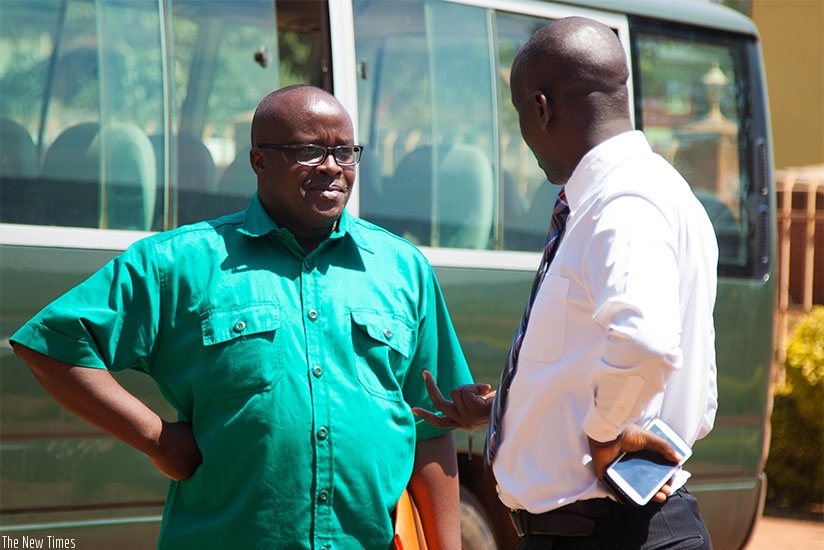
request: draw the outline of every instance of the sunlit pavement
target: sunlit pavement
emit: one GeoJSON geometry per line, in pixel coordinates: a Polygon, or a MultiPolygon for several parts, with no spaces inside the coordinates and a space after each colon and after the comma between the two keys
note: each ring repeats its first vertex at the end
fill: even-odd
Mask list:
{"type": "Polygon", "coordinates": [[[814,550],[818,549],[824,550],[824,521],[804,520],[763,516],[758,522],[753,536],[745,550],[768,550],[785,549],[814,550]]]}

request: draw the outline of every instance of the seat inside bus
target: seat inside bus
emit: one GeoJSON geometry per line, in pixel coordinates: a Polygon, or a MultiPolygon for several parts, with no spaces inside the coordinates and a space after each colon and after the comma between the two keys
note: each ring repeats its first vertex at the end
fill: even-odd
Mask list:
{"type": "MultiPolygon", "coordinates": [[[[215,195],[217,183],[217,172],[211,153],[201,140],[195,136],[180,134],[171,138],[170,148],[176,152],[177,170],[177,186],[178,224],[189,223],[212,217],[206,204],[219,200],[215,195]]],[[[158,185],[152,230],[163,230],[163,217],[165,210],[165,190],[163,183],[166,179],[165,174],[166,142],[163,134],[150,136],[156,159],[158,185]]]]}
{"type": "Polygon", "coordinates": [[[112,122],[103,125],[93,122],[70,127],[63,131],[47,150],[40,175],[40,181],[48,203],[55,207],[48,219],[56,225],[117,229],[150,230],[154,215],[157,182],[155,155],[151,142],[143,131],[131,124],[112,122]],[[104,155],[101,159],[101,148],[104,155]]]}
{"type": "Polygon", "coordinates": [[[0,118],[0,176],[4,178],[27,178],[35,176],[37,172],[36,149],[34,142],[30,134],[24,127],[13,120],[6,118],[0,118]]]}
{"type": "Polygon", "coordinates": [[[13,120],[6,118],[0,118],[0,221],[10,223],[28,223],[32,217],[37,198],[33,192],[35,190],[32,185],[38,171],[36,146],[30,134],[24,127],[13,120]]]}
{"type": "Polygon", "coordinates": [[[409,153],[399,163],[393,176],[385,181],[379,208],[375,208],[373,219],[379,224],[419,245],[454,248],[487,249],[490,240],[493,222],[494,196],[494,181],[491,163],[484,153],[474,145],[460,143],[446,146],[420,146],[409,153]],[[437,178],[432,177],[433,164],[437,164],[437,178]],[[436,204],[431,201],[435,196],[436,204]]]}
{"type": "Polygon", "coordinates": [[[246,146],[238,151],[234,159],[228,166],[219,180],[217,187],[220,193],[227,195],[244,197],[248,200],[256,190],[257,186],[257,179],[255,174],[251,167],[249,157],[250,146],[246,146]]]}

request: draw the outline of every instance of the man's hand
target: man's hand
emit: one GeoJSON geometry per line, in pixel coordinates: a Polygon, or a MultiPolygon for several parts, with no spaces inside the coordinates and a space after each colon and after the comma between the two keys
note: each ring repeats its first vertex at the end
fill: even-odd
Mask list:
{"type": "Polygon", "coordinates": [[[424,377],[429,396],[434,405],[442,414],[439,414],[416,407],[412,408],[413,413],[435,426],[441,428],[461,428],[467,430],[473,430],[484,426],[488,423],[492,402],[495,392],[490,392],[491,386],[487,384],[470,384],[459,386],[450,392],[452,401],[447,400],[439,390],[430,372],[425,370],[424,377]]]}
{"type": "Polygon", "coordinates": [[[177,422],[171,423],[163,421],[163,426],[157,444],[156,451],[150,455],[152,462],[159,471],[173,480],[178,481],[189,478],[202,463],[202,455],[196,443],[191,424],[187,422],[177,422]]]}
{"type": "MultiPolygon", "coordinates": [[[[666,459],[672,462],[679,462],[682,457],[671,447],[667,441],[655,434],[636,425],[629,425],[617,439],[610,442],[599,442],[587,437],[592,458],[592,465],[598,478],[603,481],[608,465],[623,452],[633,452],[648,449],[658,452],[666,459]]],[[[672,491],[670,485],[667,484],[651,499],[656,502],[664,502],[672,491]]]]}

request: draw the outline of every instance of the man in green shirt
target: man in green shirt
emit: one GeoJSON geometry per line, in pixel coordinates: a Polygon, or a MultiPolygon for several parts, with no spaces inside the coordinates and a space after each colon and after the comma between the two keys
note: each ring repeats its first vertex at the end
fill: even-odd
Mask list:
{"type": "Polygon", "coordinates": [[[261,101],[253,118],[250,160],[259,189],[246,211],[144,238],[38,314],[11,337],[15,353],[24,360],[44,387],[66,408],[148,455],[159,470],[172,479],[160,534],[159,548],[238,548],[387,549],[392,544],[394,506],[407,483],[420,509],[430,548],[460,548],[457,468],[452,434],[413,418],[410,407],[432,408],[424,382],[423,370],[431,370],[443,391],[472,381],[431,266],[413,245],[346,212],[360,154],[349,115],[334,96],[311,86],[294,86],[274,92],[261,101]],[[180,416],[175,422],[161,418],[118,384],[108,371],[135,369],[150,375],[180,416]]]}

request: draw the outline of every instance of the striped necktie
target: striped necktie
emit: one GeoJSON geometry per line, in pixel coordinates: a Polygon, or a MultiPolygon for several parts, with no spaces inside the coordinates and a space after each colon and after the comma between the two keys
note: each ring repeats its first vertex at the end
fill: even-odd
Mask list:
{"type": "Polygon", "coordinates": [[[561,237],[564,231],[569,210],[564,188],[562,188],[558,195],[553,212],[546,244],[540,264],[533,283],[531,294],[512,344],[505,366],[501,374],[498,390],[494,398],[488,426],[484,457],[486,466],[491,466],[500,437],[500,423],[509,389],[517,367],[517,362],[533,303],[549,265],[553,258],[561,237]]]}

